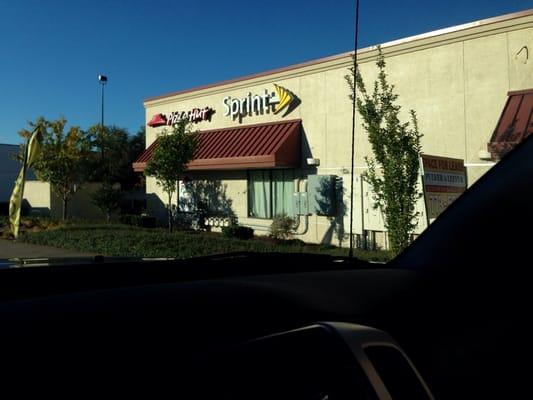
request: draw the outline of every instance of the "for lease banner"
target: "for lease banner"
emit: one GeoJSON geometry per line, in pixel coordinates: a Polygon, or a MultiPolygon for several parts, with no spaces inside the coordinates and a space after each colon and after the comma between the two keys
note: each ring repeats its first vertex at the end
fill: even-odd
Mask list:
{"type": "Polygon", "coordinates": [[[466,170],[464,164],[464,160],[460,159],[436,156],[424,154],[421,156],[423,187],[424,192],[427,214],[430,221],[439,215],[465,191],[467,186],[466,175],[466,170]]]}

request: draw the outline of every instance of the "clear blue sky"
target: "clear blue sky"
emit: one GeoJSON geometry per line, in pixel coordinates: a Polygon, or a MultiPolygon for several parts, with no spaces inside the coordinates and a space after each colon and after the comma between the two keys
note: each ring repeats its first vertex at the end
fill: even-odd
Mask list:
{"type": "MultiPolygon", "coordinates": [[[[27,122],[41,115],[48,119],[65,116],[70,123],[86,128],[100,120],[100,90],[96,76],[101,73],[110,78],[106,89],[106,123],[124,127],[134,134],[144,122],[143,98],[263,71],[351,50],[353,46],[353,24],[354,2],[342,0],[262,1],[202,1],[152,0],[72,1],[0,0],[0,143],[19,143],[18,130],[25,127],[27,122]]],[[[371,45],[437,29],[512,12],[533,8],[533,0],[427,0],[361,0],[360,47],[371,45]]]]}

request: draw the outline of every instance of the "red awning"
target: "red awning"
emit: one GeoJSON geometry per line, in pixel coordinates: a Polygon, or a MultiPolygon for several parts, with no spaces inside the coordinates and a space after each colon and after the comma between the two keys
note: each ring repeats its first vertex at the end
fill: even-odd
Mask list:
{"type": "Polygon", "coordinates": [[[533,88],[526,90],[509,92],[507,101],[494,132],[488,145],[488,150],[491,154],[492,160],[498,160],[533,132],[533,88]]]}
{"type": "MultiPolygon", "coordinates": [[[[276,168],[292,168],[300,166],[300,150],[301,120],[286,121],[204,131],[199,132],[199,143],[194,158],[188,165],[189,170],[225,170],[276,168]]],[[[133,164],[133,169],[138,172],[144,171],[147,163],[151,158],[157,146],[158,141],[156,139],[133,164]]]]}

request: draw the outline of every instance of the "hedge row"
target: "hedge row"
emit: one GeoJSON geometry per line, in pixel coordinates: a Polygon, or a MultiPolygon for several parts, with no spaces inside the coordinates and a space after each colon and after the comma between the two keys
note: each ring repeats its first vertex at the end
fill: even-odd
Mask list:
{"type": "MultiPolygon", "coordinates": [[[[228,238],[216,233],[182,232],[177,232],[170,234],[164,230],[156,229],[145,229],[128,226],[108,226],[96,225],[94,226],[67,227],[55,230],[35,233],[29,233],[21,237],[21,241],[31,243],[112,256],[153,257],[166,257],[185,258],[240,251],[269,252],[305,252],[322,253],[343,256],[347,255],[347,249],[330,246],[323,246],[303,244],[282,244],[261,239],[243,240],[228,238]]],[[[359,251],[355,254],[358,258],[374,261],[387,261],[390,256],[388,252],[378,251],[359,251]]]]}

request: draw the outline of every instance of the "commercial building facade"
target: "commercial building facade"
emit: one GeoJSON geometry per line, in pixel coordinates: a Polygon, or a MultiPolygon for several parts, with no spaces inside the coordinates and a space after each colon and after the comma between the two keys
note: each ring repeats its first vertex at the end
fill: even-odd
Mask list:
{"type": "MultiPolygon", "coordinates": [[[[184,118],[201,134],[200,147],[180,185],[180,209],[190,211],[200,206],[207,207],[214,216],[234,215],[240,224],[252,227],[258,233],[267,233],[274,215],[284,213],[295,216],[298,221],[297,237],[310,242],[346,245],[349,224],[350,190],[351,103],[345,78],[352,63],[352,52],[215,84],[145,99],[147,150],[133,166],[138,171],[143,171],[156,145],[156,139],[162,130],[184,118]]],[[[510,92],[533,88],[533,64],[528,51],[533,48],[533,9],[382,44],[389,81],[394,84],[405,121],[411,108],[417,112],[424,153],[464,161],[467,186],[471,185],[493,166],[495,161],[490,159],[490,142],[510,92]]],[[[374,206],[371,190],[361,177],[366,168],[365,157],[373,154],[358,116],[356,125],[354,193],[354,234],[377,241],[381,247],[388,247],[382,215],[374,206]]],[[[363,79],[370,85],[377,77],[376,59],[377,47],[358,50],[358,62],[363,79]]],[[[165,197],[153,178],[147,176],[146,189],[149,212],[163,219],[165,214],[165,197]]],[[[417,207],[421,213],[417,233],[426,228],[429,219],[422,198],[417,207]]]]}
{"type": "Polygon", "coordinates": [[[2,204],[3,213],[6,213],[12,190],[12,186],[17,177],[20,170],[20,163],[15,158],[19,151],[19,146],[8,144],[0,144],[0,204],[2,204]]]}
{"type": "MultiPolygon", "coordinates": [[[[62,216],[62,201],[52,190],[50,183],[38,180],[33,170],[29,169],[26,173],[26,178],[23,197],[22,210],[23,214],[28,214],[36,216],[45,216],[60,219],[62,216]]],[[[19,152],[19,145],[5,144],[0,144],[0,215],[8,215],[9,203],[14,187],[15,182],[20,172],[21,163],[15,159],[19,152]]],[[[101,185],[100,183],[87,183],[73,195],[69,203],[69,216],[74,218],[91,219],[104,219],[102,212],[91,202],[91,194],[98,189],[101,185]]]]}

